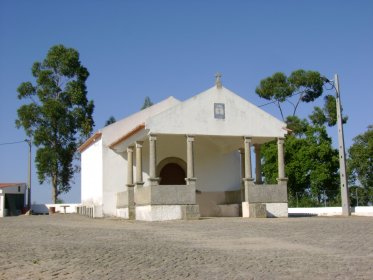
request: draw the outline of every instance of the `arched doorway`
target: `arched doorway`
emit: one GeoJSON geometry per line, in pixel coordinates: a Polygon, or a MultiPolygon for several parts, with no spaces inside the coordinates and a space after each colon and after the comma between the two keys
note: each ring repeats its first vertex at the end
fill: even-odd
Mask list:
{"type": "Polygon", "coordinates": [[[184,161],[178,158],[171,157],[163,160],[159,163],[158,168],[158,172],[160,179],[161,177],[160,184],[161,185],[185,185],[186,183],[185,179],[186,177],[186,165],[184,161]]]}

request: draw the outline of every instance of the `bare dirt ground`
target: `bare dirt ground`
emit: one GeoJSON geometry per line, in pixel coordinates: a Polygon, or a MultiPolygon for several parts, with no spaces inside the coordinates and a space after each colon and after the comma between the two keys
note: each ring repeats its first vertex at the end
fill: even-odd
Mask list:
{"type": "Polygon", "coordinates": [[[149,222],[139,222],[114,219],[91,219],[73,214],[67,215],[58,214],[49,216],[29,216],[9,217],[0,219],[0,279],[171,279],[358,279],[373,279],[373,218],[367,217],[324,217],[269,219],[216,218],[193,221],[149,222]]]}

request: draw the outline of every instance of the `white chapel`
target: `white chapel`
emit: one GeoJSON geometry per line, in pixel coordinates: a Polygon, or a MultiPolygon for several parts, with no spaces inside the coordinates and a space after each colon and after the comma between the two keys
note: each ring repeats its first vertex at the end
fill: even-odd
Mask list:
{"type": "Polygon", "coordinates": [[[183,219],[197,219],[205,216],[288,217],[287,188],[287,181],[284,170],[284,138],[287,132],[286,124],[221,85],[220,75],[217,75],[216,82],[213,87],[183,102],[171,97],[97,131],[79,148],[81,155],[81,201],[83,206],[79,208],[79,213],[95,217],[115,216],[130,219],[153,221],[183,219]],[[274,185],[263,184],[262,178],[260,149],[262,144],[274,140],[278,143],[278,184],[274,185]]]}

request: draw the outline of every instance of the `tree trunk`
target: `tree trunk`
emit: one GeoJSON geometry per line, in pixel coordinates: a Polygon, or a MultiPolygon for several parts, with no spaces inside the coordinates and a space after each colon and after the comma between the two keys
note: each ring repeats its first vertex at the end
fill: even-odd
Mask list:
{"type": "Polygon", "coordinates": [[[54,175],[52,178],[52,203],[55,204],[56,204],[58,198],[57,183],[57,176],[54,175]]]}

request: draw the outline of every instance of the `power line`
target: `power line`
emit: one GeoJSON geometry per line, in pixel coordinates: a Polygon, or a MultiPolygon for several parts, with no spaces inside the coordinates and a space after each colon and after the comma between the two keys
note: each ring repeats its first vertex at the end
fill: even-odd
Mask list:
{"type": "Polygon", "coordinates": [[[10,142],[0,143],[0,146],[6,145],[10,145],[15,144],[27,142],[26,140],[24,140],[20,141],[10,142]]]}
{"type": "MultiPolygon", "coordinates": [[[[279,100],[275,100],[258,106],[259,107],[263,107],[271,104],[279,102],[277,101],[279,100]]],[[[301,91],[299,92],[293,93],[292,95],[285,99],[286,100],[297,95],[305,93],[303,92],[305,91],[301,91]]]]}
{"type": "Polygon", "coordinates": [[[277,102],[278,101],[272,101],[258,106],[259,107],[263,107],[277,102]]]}

